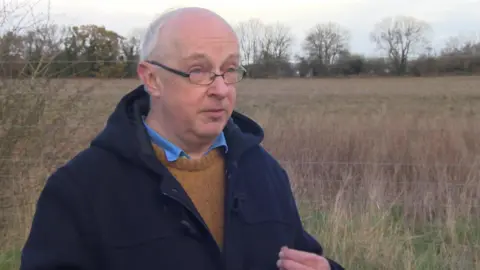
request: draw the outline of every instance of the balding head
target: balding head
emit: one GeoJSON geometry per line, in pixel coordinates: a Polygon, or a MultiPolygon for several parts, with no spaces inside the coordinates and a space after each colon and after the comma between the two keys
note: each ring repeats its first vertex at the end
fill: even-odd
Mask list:
{"type": "Polygon", "coordinates": [[[194,7],[186,7],[166,11],[153,21],[146,30],[141,42],[139,57],[139,61],[144,61],[154,56],[163,57],[171,53],[171,49],[177,47],[178,43],[183,43],[182,34],[190,32],[195,32],[196,28],[200,28],[209,27],[206,29],[222,28],[236,36],[234,31],[227,21],[213,11],[204,8],[194,7]]]}

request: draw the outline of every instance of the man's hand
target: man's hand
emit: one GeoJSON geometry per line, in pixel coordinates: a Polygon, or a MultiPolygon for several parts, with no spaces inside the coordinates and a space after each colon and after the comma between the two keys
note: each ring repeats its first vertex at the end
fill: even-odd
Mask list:
{"type": "Polygon", "coordinates": [[[279,253],[279,259],[277,262],[277,266],[282,270],[331,270],[328,261],[323,257],[316,254],[287,248],[283,246],[279,253]]]}

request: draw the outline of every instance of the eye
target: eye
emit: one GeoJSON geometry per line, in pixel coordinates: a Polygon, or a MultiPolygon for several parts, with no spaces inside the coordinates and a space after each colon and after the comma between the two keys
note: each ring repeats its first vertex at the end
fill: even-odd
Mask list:
{"type": "Polygon", "coordinates": [[[202,66],[200,66],[196,65],[189,69],[189,73],[202,73],[206,71],[206,67],[202,66]]]}
{"type": "Polygon", "coordinates": [[[228,68],[226,72],[237,72],[238,68],[239,67],[232,67],[228,68]]]}
{"type": "Polygon", "coordinates": [[[198,73],[202,72],[201,68],[191,68],[193,69],[189,69],[189,73],[198,73]]]}

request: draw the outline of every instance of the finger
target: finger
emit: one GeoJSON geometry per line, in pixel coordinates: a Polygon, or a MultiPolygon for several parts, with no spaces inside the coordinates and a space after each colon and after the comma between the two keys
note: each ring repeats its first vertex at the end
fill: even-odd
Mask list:
{"type": "Polygon", "coordinates": [[[279,261],[278,259],[277,266],[278,266],[280,270],[314,270],[298,262],[292,260],[284,259],[280,259],[279,261]]]}
{"type": "Polygon", "coordinates": [[[283,247],[279,253],[279,257],[282,259],[286,259],[293,260],[299,262],[313,261],[313,262],[318,260],[319,255],[312,253],[307,252],[288,248],[289,247],[283,247]]]}
{"type": "Polygon", "coordinates": [[[329,264],[327,260],[323,257],[317,254],[288,248],[283,246],[279,254],[279,258],[282,259],[295,261],[303,265],[316,269],[330,269],[329,264]]]}

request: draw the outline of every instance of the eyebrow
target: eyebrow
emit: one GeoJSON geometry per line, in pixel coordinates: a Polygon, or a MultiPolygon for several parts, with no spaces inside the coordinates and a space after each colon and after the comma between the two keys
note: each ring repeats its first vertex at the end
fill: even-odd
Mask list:
{"type": "MultiPolygon", "coordinates": [[[[205,54],[201,53],[194,53],[182,59],[186,62],[186,61],[199,60],[205,60],[210,58],[205,54]]],[[[236,60],[240,58],[240,55],[236,53],[232,54],[230,54],[225,60],[224,62],[234,59],[236,60]]]]}
{"type": "Polygon", "coordinates": [[[235,54],[230,54],[226,59],[226,60],[230,60],[232,59],[236,60],[240,60],[240,55],[237,53],[233,53],[235,54]]]}
{"type": "Polygon", "coordinates": [[[193,54],[183,58],[184,61],[197,60],[199,60],[208,59],[207,55],[199,53],[195,53],[193,54]]]}

